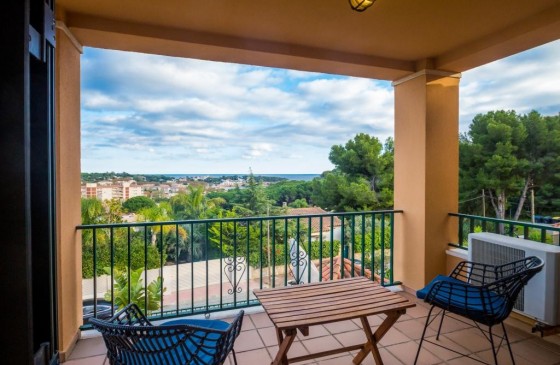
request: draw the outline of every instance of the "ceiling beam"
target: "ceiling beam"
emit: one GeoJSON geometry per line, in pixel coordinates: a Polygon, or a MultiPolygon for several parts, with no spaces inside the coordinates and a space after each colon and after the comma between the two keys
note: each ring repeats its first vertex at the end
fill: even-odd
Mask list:
{"type": "Polygon", "coordinates": [[[560,1],[558,4],[522,21],[509,26],[499,31],[485,37],[463,45],[435,58],[435,68],[442,70],[461,72],[474,68],[553,41],[560,39],[560,1]]]}
{"type": "Polygon", "coordinates": [[[66,13],[66,25],[84,46],[199,59],[301,70],[389,80],[398,79],[415,71],[415,62],[405,61],[363,54],[350,53],[333,50],[247,38],[236,37],[220,34],[126,22],[73,13],[66,13]]]}

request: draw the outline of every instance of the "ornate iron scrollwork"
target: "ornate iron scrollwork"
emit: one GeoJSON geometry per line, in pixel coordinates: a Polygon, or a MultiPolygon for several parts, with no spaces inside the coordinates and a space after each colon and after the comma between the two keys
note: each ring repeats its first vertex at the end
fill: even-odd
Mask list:
{"type": "Polygon", "coordinates": [[[295,280],[294,284],[299,284],[302,282],[302,278],[306,271],[308,263],[307,257],[308,257],[307,253],[303,249],[298,249],[297,242],[294,238],[291,243],[290,250],[290,261],[292,268],[292,273],[295,280]]]}
{"type": "Polygon", "coordinates": [[[229,281],[233,288],[228,289],[228,294],[238,293],[242,293],[242,288],[239,284],[242,277],[246,270],[247,262],[246,257],[228,257],[224,259],[224,272],[229,281]]]}

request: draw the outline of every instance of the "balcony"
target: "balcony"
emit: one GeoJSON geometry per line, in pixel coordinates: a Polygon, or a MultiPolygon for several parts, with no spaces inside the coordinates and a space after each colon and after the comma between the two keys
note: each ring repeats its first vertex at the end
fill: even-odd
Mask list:
{"type": "MultiPolygon", "coordinates": [[[[58,0],[47,2],[56,5],[55,22],[46,21],[52,14],[43,1],[20,1],[3,12],[5,27],[13,31],[14,36],[6,38],[6,64],[3,85],[7,95],[0,108],[7,119],[0,143],[6,179],[2,200],[9,209],[5,224],[2,282],[11,300],[5,302],[5,332],[1,343],[10,350],[3,358],[7,363],[28,364],[44,341],[51,344],[49,359],[77,358],[84,341],[72,352],[82,324],[81,299],[80,235],[74,228],[80,224],[80,55],[83,46],[184,57],[348,75],[393,81],[395,96],[395,207],[405,212],[395,217],[393,271],[380,270],[390,282],[393,274],[409,288],[418,289],[434,276],[445,271],[448,242],[457,242],[457,224],[450,224],[449,212],[457,211],[458,187],[459,73],[557,39],[560,7],[556,0],[515,1],[467,2],[380,1],[364,15],[352,12],[344,1],[320,2],[258,2],[243,0],[233,2],[153,1],[92,1],[58,0]],[[27,40],[32,28],[33,45],[42,44],[46,49],[34,48],[36,58],[30,58],[27,40]]],[[[514,350],[526,363],[557,363],[560,356],[538,338],[515,341],[514,350]],[[517,352],[517,348],[529,348],[529,355],[517,352]]],[[[408,338],[383,346],[383,355],[401,357],[411,351],[390,348],[410,342],[411,331],[396,327],[390,333],[399,333],[408,338]]],[[[175,304],[175,314],[194,313],[200,305],[186,299],[175,304]]],[[[466,338],[458,342],[478,353],[475,342],[466,338]]],[[[247,326],[258,324],[257,313],[248,319],[247,326]]],[[[94,289],[92,297],[104,297],[106,291],[94,289]]],[[[205,297],[201,307],[207,310],[213,299],[205,297]]],[[[284,270],[278,280],[282,283],[288,279],[284,270]]],[[[245,335],[238,344],[250,343],[245,335]]],[[[173,303],[165,299],[160,308],[173,303]]],[[[233,307],[242,305],[235,297],[233,307]]],[[[347,258],[357,259],[350,250],[347,258]]],[[[92,258],[92,269],[99,262],[92,258]]],[[[416,321],[405,317],[403,323],[416,321]]]]}
{"type": "MultiPolygon", "coordinates": [[[[274,328],[252,293],[252,289],[284,286],[313,281],[335,280],[342,277],[365,276],[391,287],[401,295],[416,302],[417,306],[407,311],[380,342],[381,354],[386,364],[412,364],[429,307],[423,302],[416,299],[411,290],[399,285],[399,271],[395,272],[393,244],[396,217],[403,211],[373,211],[352,213],[335,213],[299,216],[254,217],[242,218],[81,226],[85,256],[83,265],[88,271],[104,274],[83,279],[85,300],[106,300],[114,311],[116,292],[116,263],[124,259],[126,263],[136,262],[142,272],[144,290],[148,290],[147,284],[159,276],[163,277],[159,307],[149,312],[154,324],[169,318],[192,315],[202,318],[205,314],[214,319],[231,319],[233,314],[243,307],[246,312],[242,332],[235,345],[239,364],[269,364],[278,350],[274,328]],[[151,264],[148,252],[151,248],[157,256],[155,267],[142,271],[151,264]],[[102,270],[103,261],[111,263],[111,268],[102,270]],[[119,256],[120,248],[125,248],[127,255],[119,256]],[[140,258],[131,256],[130,252],[139,252],[140,258]],[[197,257],[195,247],[203,247],[197,257]],[[181,255],[179,247],[183,247],[187,252],[181,255]],[[218,251],[207,250],[212,244],[218,251]]],[[[506,322],[517,364],[560,364],[560,335],[541,336],[533,332],[528,319],[513,313],[506,322]]],[[[293,357],[361,343],[365,340],[359,319],[311,328],[309,337],[299,335],[291,350],[293,357]]],[[[543,242],[552,240],[557,229],[537,224],[508,221],[451,213],[449,224],[459,224],[458,241],[449,245],[465,249],[467,234],[481,229],[512,236],[526,235],[541,238],[543,242]]],[[[444,321],[441,340],[446,347],[486,362],[492,362],[491,346],[479,331],[464,323],[460,317],[444,321]]],[[[69,365],[106,364],[105,347],[99,334],[84,323],[81,338],[67,361],[69,365]]],[[[428,343],[421,353],[420,364],[468,364],[477,362],[428,343]]],[[[343,353],[303,363],[314,364],[351,364],[354,353],[343,353]]],[[[510,362],[505,344],[499,353],[499,361],[510,362]]],[[[434,339],[438,327],[435,321],[428,330],[428,338],[434,339]]],[[[374,327],[382,322],[382,316],[372,316],[369,321],[374,327]]],[[[127,281],[133,276],[134,268],[126,273],[127,281]]],[[[94,307],[94,315],[100,315],[102,308],[94,307]]],[[[374,364],[369,356],[363,364],[374,364]]]]}
{"type": "Polygon", "coordinates": [[[153,320],[255,306],[259,304],[252,291],[258,289],[324,281],[356,276],[365,276],[386,286],[398,284],[394,279],[393,258],[393,235],[395,227],[395,216],[402,212],[393,210],[350,213],[336,213],[289,216],[257,217],[95,225],[84,225],[77,227],[82,233],[82,300],[87,306],[82,328],[88,329],[87,318],[92,317],[110,317],[116,309],[134,300],[153,320]]]}
{"type": "MultiPolygon", "coordinates": [[[[235,344],[236,351],[239,365],[269,364],[278,350],[274,328],[266,315],[259,306],[248,310],[243,325],[242,332],[235,344]]],[[[385,364],[412,364],[428,310],[427,306],[422,302],[416,300],[417,306],[407,311],[380,342],[380,352],[385,364]]],[[[506,322],[508,332],[517,364],[551,365],[560,363],[560,335],[547,336],[543,338],[536,334],[531,334],[531,326],[511,316],[506,322]]],[[[293,357],[365,342],[363,331],[359,327],[361,323],[357,320],[313,327],[310,328],[310,334],[307,338],[299,335],[290,352],[293,357]]],[[[440,339],[446,346],[458,351],[469,354],[486,362],[492,362],[492,355],[489,342],[476,330],[459,321],[450,318],[445,320],[440,339]]],[[[105,360],[105,347],[101,338],[94,333],[87,333],[89,337],[79,340],[66,365],[97,365],[108,364],[105,360]]],[[[460,357],[456,353],[425,343],[418,364],[478,364],[479,362],[460,357]]],[[[352,364],[353,353],[345,353],[301,363],[304,364],[339,365],[352,364]]],[[[510,363],[507,347],[502,346],[499,353],[499,362],[505,364],[510,363]]],[[[438,324],[433,322],[428,331],[428,337],[434,339],[438,324]]],[[[370,318],[370,323],[374,327],[383,321],[379,316],[370,318]]],[[[369,365],[375,363],[370,355],[363,363],[369,365]]],[[[400,292],[402,296],[415,300],[411,294],[400,292]]],[[[217,313],[211,318],[225,318],[217,313]]],[[[227,360],[226,365],[232,365],[233,361],[227,360]]]]}

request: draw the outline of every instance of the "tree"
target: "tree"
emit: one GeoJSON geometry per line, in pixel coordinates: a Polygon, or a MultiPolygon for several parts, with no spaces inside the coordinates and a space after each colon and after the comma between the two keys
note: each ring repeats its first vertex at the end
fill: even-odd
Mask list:
{"type": "Polygon", "coordinates": [[[217,208],[226,201],[222,198],[218,198],[210,199],[205,196],[204,188],[201,186],[195,187],[189,186],[188,191],[179,193],[175,196],[171,198],[170,202],[174,217],[179,220],[196,219],[203,219],[215,216],[217,208]]]}
{"type": "Polygon", "coordinates": [[[468,133],[460,136],[460,190],[463,194],[470,192],[479,192],[483,189],[488,192],[491,204],[494,209],[497,218],[504,219],[508,202],[508,197],[517,195],[527,178],[528,166],[528,161],[524,156],[521,148],[527,139],[527,130],[518,115],[513,111],[495,111],[477,115],[470,126],[468,133]]]}
{"type": "Polygon", "coordinates": [[[292,208],[303,208],[308,207],[308,204],[306,200],[304,199],[297,199],[288,205],[292,208]]]}
{"type": "Polygon", "coordinates": [[[326,209],[351,211],[358,210],[383,209],[393,207],[393,175],[394,144],[392,139],[388,138],[384,145],[375,137],[362,133],[357,135],[344,145],[336,145],[331,148],[329,158],[336,168],[332,171],[326,172],[319,178],[314,179],[312,183],[312,202],[326,209]]]}
{"type": "Polygon", "coordinates": [[[125,210],[129,212],[137,213],[141,210],[145,208],[150,208],[155,206],[156,204],[153,200],[145,196],[138,196],[129,199],[125,201],[122,205],[125,210]]]}
{"type": "Polygon", "coordinates": [[[514,219],[518,219],[525,202],[528,190],[537,187],[536,200],[541,211],[549,213],[560,211],[560,205],[557,197],[560,196],[560,177],[557,172],[560,171],[560,115],[544,117],[536,111],[532,111],[526,115],[520,117],[522,123],[527,131],[527,137],[521,149],[522,155],[528,162],[523,188],[514,219]]]}
{"type": "Polygon", "coordinates": [[[109,200],[105,200],[103,203],[106,211],[107,221],[109,223],[122,223],[122,219],[123,211],[122,204],[120,200],[116,198],[109,200]]]}
{"type": "Polygon", "coordinates": [[[261,182],[257,182],[251,170],[247,180],[247,196],[246,207],[253,212],[258,215],[266,214],[271,202],[268,197],[261,182]]]}
{"type": "Polygon", "coordinates": [[[82,224],[86,225],[93,224],[97,224],[106,223],[104,215],[105,211],[102,202],[96,198],[81,198],[81,208],[82,224]]]}
{"type": "Polygon", "coordinates": [[[287,203],[289,205],[297,200],[301,200],[302,199],[309,203],[311,199],[312,189],[312,181],[293,181],[289,180],[272,184],[265,189],[268,196],[275,204],[281,207],[283,203],[287,203]]]}
{"type": "Polygon", "coordinates": [[[379,191],[378,184],[386,177],[385,174],[392,161],[388,156],[392,155],[393,145],[392,140],[388,140],[386,144],[389,149],[385,155],[383,146],[377,138],[364,133],[359,133],[353,139],[348,141],[344,146],[340,145],[336,145],[332,147],[329,156],[330,161],[335,165],[338,170],[350,176],[364,178],[368,180],[372,191],[379,191]]]}
{"type": "Polygon", "coordinates": [[[377,201],[375,197],[375,193],[371,190],[368,181],[362,178],[356,178],[352,179],[338,172],[325,172],[321,178],[317,178],[313,180],[313,192],[312,199],[315,204],[327,210],[342,211],[369,210],[377,208],[377,201]]]}

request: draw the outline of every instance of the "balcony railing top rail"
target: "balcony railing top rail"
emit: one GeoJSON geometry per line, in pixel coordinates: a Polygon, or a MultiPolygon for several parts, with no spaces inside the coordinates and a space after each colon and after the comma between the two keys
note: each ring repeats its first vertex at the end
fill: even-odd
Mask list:
{"type": "Polygon", "coordinates": [[[449,216],[458,217],[458,242],[448,244],[451,246],[466,249],[468,248],[468,234],[476,232],[491,232],[514,237],[525,238],[536,241],[558,245],[560,241],[560,227],[555,227],[547,224],[518,221],[479,216],[459,213],[449,213],[449,216]]]}
{"type": "Polygon", "coordinates": [[[310,218],[351,216],[373,214],[386,214],[403,213],[403,210],[380,210],[376,211],[343,212],[337,212],[317,214],[293,215],[264,216],[254,217],[219,218],[205,219],[174,220],[170,221],[144,222],[135,222],[113,223],[98,224],[80,225],[76,226],[77,230],[105,228],[113,228],[132,227],[137,226],[141,227],[148,226],[171,225],[180,224],[178,225],[187,224],[217,223],[222,222],[240,222],[268,220],[289,219],[306,218],[310,218]]]}
{"type": "Polygon", "coordinates": [[[76,227],[82,231],[84,322],[86,328],[89,317],[111,316],[117,309],[131,302],[135,302],[154,319],[240,308],[259,304],[252,293],[252,289],[283,286],[355,276],[366,276],[382,285],[395,285],[393,266],[393,245],[394,217],[400,210],[375,211],[213,219],[83,225],[76,227]]]}

